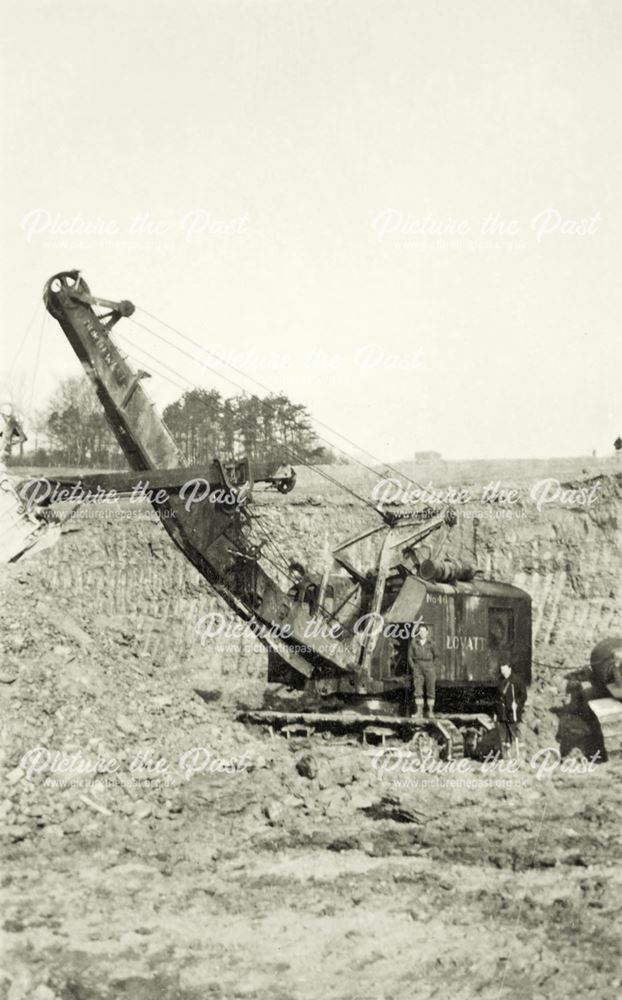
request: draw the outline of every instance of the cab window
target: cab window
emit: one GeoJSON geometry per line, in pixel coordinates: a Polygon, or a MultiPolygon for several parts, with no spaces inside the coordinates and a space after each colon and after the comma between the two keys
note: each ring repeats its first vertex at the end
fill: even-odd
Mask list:
{"type": "Polygon", "coordinates": [[[515,634],[514,623],[514,611],[510,608],[489,608],[489,645],[490,649],[495,649],[508,648],[514,645],[514,638],[515,634]]]}

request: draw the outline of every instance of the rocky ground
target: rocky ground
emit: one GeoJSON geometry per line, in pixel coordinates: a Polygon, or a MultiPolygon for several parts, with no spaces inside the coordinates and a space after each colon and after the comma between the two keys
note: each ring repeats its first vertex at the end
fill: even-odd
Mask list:
{"type": "MultiPolygon", "coordinates": [[[[590,750],[589,728],[570,709],[571,688],[596,640],[620,629],[620,476],[603,478],[600,503],[592,509],[562,506],[506,522],[490,518],[481,527],[480,557],[494,575],[523,585],[535,598],[535,664],[520,765],[420,774],[407,761],[346,740],[286,740],[236,722],[237,708],[262,701],[265,654],[242,641],[201,643],[196,621],[219,604],[145,509],[131,519],[106,511],[69,522],[59,547],[2,570],[1,745],[2,934],[0,996],[12,1000],[199,1000],[210,998],[389,1000],[449,996],[455,999],[617,997],[622,986],[620,959],[622,761],[612,761],[581,772],[580,756],[590,750]]],[[[259,504],[266,522],[288,554],[312,563],[324,547],[361,526],[360,516],[348,502],[304,492],[259,504]]],[[[472,539],[467,518],[457,528],[457,549],[472,539]]]]}

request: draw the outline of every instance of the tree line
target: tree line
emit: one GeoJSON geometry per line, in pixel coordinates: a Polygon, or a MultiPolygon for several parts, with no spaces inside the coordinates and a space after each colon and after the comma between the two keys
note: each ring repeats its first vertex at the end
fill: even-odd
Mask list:
{"type": "MultiPolygon", "coordinates": [[[[242,395],[225,398],[217,391],[197,388],[186,392],[164,409],[163,418],[186,461],[194,466],[209,463],[217,456],[229,460],[245,454],[254,461],[308,462],[329,465],[337,460],[334,453],[319,442],[312,427],[310,414],[306,407],[294,403],[283,394],[272,394],[264,398],[242,395]]],[[[13,464],[45,466],[70,466],[117,469],[126,468],[125,458],[107,421],[94,389],[87,376],[67,378],[60,383],[32,428],[25,428],[29,436],[29,449],[19,456],[13,456],[13,464]]]]}
{"type": "Polygon", "coordinates": [[[218,455],[228,458],[243,454],[256,461],[290,461],[301,460],[324,464],[334,460],[332,453],[320,444],[312,427],[310,415],[306,407],[294,403],[283,394],[272,394],[266,397],[238,395],[224,399],[216,390],[195,389],[184,393],[178,400],[166,407],[163,413],[164,420],[190,464],[205,464],[218,455]]]}

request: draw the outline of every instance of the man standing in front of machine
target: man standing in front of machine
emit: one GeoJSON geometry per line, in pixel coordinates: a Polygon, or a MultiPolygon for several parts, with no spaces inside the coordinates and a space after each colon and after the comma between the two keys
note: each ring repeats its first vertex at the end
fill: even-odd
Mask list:
{"type": "Polygon", "coordinates": [[[425,624],[421,624],[411,641],[408,653],[408,664],[413,676],[414,696],[414,713],[416,717],[419,711],[419,701],[423,710],[424,693],[428,708],[428,718],[434,718],[434,707],[436,683],[436,652],[433,644],[429,637],[429,630],[425,624]]]}
{"type": "Polygon", "coordinates": [[[495,712],[500,729],[503,755],[507,757],[513,748],[519,754],[519,728],[527,695],[526,688],[521,679],[512,670],[509,664],[504,664],[499,667],[500,680],[497,692],[497,702],[495,708],[495,712]]]}

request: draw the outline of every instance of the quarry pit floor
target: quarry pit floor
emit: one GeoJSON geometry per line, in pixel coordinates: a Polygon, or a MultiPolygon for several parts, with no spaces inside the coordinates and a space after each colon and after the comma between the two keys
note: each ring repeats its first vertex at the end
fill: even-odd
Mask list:
{"type": "MultiPolygon", "coordinates": [[[[320,1000],[409,1000],[451,996],[453,1000],[617,998],[622,987],[619,934],[622,923],[622,760],[581,769],[586,727],[568,713],[568,681],[584,666],[593,642],[620,624],[619,476],[608,484],[607,503],[596,516],[576,509],[518,528],[508,557],[507,528],[490,526],[482,549],[497,571],[532,590],[538,629],[522,759],[516,770],[437,775],[382,770],[371,748],[342,740],[284,740],[236,721],[237,709],[262,695],[262,651],[215,649],[198,644],[196,622],[205,609],[218,607],[208,589],[148,518],[129,527],[106,517],[72,522],[57,548],[2,571],[1,760],[3,783],[0,801],[2,928],[0,995],[1,1000],[320,1000]],[[79,756],[109,763],[97,776],[75,773],[79,756]],[[68,778],[62,762],[73,755],[74,769],[68,778]],[[558,756],[563,736],[566,767],[558,756]]],[[[309,547],[337,516],[346,531],[360,528],[349,509],[293,497],[266,507],[266,518],[295,558],[311,558],[309,547]]]]}

